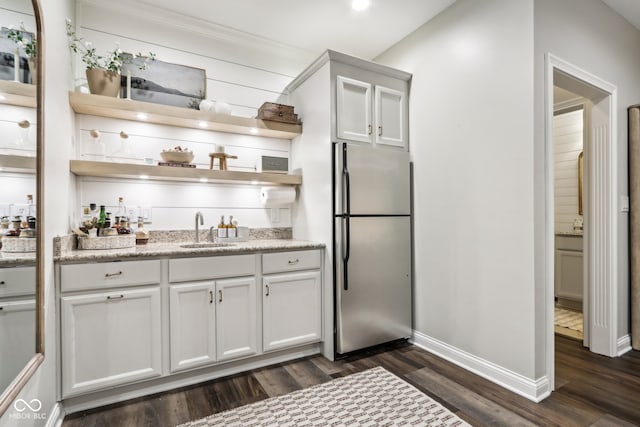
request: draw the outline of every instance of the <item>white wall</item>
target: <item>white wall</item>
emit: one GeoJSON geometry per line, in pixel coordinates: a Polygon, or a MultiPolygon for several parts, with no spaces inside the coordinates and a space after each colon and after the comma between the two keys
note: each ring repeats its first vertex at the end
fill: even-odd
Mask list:
{"type": "Polygon", "coordinates": [[[572,232],[574,219],[583,217],[578,214],[579,210],[578,177],[578,157],[583,149],[583,109],[554,115],[553,126],[554,174],[555,232],[572,232]]]}
{"type": "MultiPolygon", "coordinates": [[[[627,107],[638,102],[640,98],[640,52],[637,47],[640,43],[640,32],[599,0],[535,0],[535,164],[536,188],[540,190],[536,196],[535,214],[537,224],[544,225],[544,54],[548,52],[616,86],[618,95],[617,116],[618,151],[617,156],[619,194],[613,199],[618,200],[620,195],[628,195],[627,140],[627,107]]],[[[628,213],[618,213],[618,242],[618,338],[628,334],[629,317],[628,304],[629,299],[628,254],[628,213]]],[[[537,249],[536,256],[538,260],[543,257],[541,242],[544,238],[542,228],[536,233],[537,249]]],[[[545,266],[537,264],[537,272],[545,266]]]]}
{"type": "Polygon", "coordinates": [[[410,103],[410,145],[414,164],[415,206],[415,331],[530,380],[534,380],[534,307],[533,142],[533,5],[531,1],[491,0],[484,1],[458,0],[455,4],[375,60],[413,73],[410,103]]]}

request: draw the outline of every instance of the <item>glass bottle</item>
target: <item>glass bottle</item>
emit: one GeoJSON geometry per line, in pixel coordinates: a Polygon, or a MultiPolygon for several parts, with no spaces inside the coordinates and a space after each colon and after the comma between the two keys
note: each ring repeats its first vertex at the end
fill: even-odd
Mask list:
{"type": "Polygon", "coordinates": [[[225,224],[224,223],[224,214],[221,218],[220,222],[218,225],[218,235],[217,233],[218,238],[226,238],[227,236],[227,229],[225,224]]]}
{"type": "Polygon", "coordinates": [[[9,229],[9,225],[10,223],[9,218],[8,216],[4,216],[0,218],[0,236],[5,236],[7,233],[9,229]]]}
{"type": "Polygon", "coordinates": [[[105,205],[100,205],[100,208],[97,226],[101,229],[105,228],[106,220],[106,209],[105,205]]]}
{"type": "Polygon", "coordinates": [[[119,196],[118,201],[118,209],[116,213],[116,217],[119,217],[120,220],[125,219],[129,221],[127,210],[127,209],[124,203],[124,198],[119,196]]]}
{"type": "Polygon", "coordinates": [[[147,244],[147,243],[149,239],[149,234],[148,230],[144,227],[144,221],[143,217],[138,217],[137,228],[135,232],[136,240],[136,244],[140,245],[147,244]]]}
{"type": "Polygon", "coordinates": [[[230,216],[229,223],[227,227],[227,237],[232,238],[238,237],[237,236],[236,230],[237,231],[236,227],[233,222],[233,216],[230,216]]]}

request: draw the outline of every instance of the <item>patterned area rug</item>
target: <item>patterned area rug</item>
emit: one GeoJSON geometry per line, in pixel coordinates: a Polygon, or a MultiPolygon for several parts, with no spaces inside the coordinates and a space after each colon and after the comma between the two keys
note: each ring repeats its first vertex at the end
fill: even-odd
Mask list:
{"type": "Polygon", "coordinates": [[[181,425],[181,427],[226,426],[258,427],[273,426],[301,427],[308,426],[470,426],[438,403],[414,387],[382,368],[378,367],[284,395],[267,399],[181,425]]]}
{"type": "Polygon", "coordinates": [[[557,307],[555,307],[555,325],[577,331],[583,332],[583,317],[582,313],[557,307]]]}

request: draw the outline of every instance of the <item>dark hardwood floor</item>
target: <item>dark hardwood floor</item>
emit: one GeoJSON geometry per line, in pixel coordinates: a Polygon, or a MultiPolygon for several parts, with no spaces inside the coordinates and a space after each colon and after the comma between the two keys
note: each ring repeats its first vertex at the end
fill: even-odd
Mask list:
{"type": "Polygon", "coordinates": [[[629,426],[640,425],[640,352],[632,351],[619,358],[612,359],[591,353],[584,349],[580,342],[556,335],[556,391],[542,403],[534,403],[414,346],[407,344],[367,352],[333,363],[318,355],[268,367],[196,385],[67,416],[62,427],[100,426],[172,426],[270,397],[280,395],[374,367],[381,366],[412,384],[474,426],[629,426]]]}

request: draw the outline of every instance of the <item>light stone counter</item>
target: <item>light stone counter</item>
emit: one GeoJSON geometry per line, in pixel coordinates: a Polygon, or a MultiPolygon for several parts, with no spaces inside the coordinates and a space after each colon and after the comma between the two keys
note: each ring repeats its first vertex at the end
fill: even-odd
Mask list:
{"type": "Polygon", "coordinates": [[[277,239],[271,240],[251,240],[244,242],[229,243],[224,246],[197,248],[184,248],[185,242],[166,243],[151,243],[144,245],[138,245],[134,248],[98,250],[78,250],[62,251],[59,256],[54,257],[54,261],[61,263],[74,263],[123,259],[159,257],[185,257],[242,254],[247,254],[261,252],[271,252],[313,249],[320,249],[326,246],[321,243],[297,240],[277,239]]]}
{"type": "Polygon", "coordinates": [[[35,265],[35,252],[18,253],[4,252],[0,252],[0,267],[4,267],[25,266],[35,265]]]}

